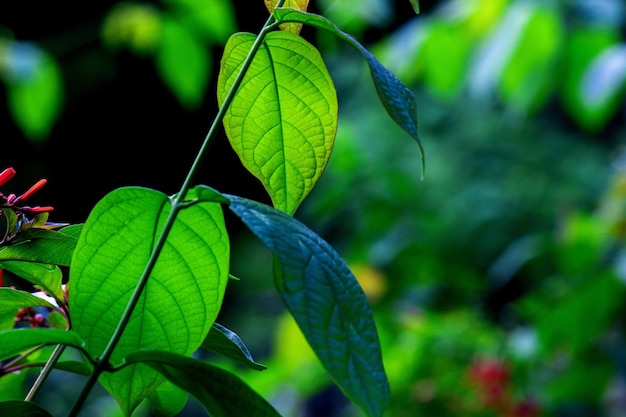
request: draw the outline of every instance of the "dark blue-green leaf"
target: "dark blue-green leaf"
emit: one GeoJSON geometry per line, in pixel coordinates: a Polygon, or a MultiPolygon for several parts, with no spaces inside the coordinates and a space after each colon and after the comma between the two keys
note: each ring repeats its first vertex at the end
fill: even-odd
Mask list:
{"type": "Polygon", "coordinates": [[[350,399],[370,416],[381,417],[389,396],[389,387],[382,361],[382,356],[376,326],[367,298],[353,275],[336,251],[326,242],[299,221],[269,206],[237,196],[228,196],[231,201],[230,208],[275,255],[275,284],[284,302],[302,330],[309,343],[327,370],[350,399]]]}

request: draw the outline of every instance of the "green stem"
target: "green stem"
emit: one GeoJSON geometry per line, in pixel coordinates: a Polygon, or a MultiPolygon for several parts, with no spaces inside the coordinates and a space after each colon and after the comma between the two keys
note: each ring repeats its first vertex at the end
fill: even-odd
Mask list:
{"type": "MultiPolygon", "coordinates": [[[[273,16],[270,16],[258,36],[250,51],[245,59],[239,72],[224,100],[211,126],[180,190],[172,202],[172,209],[169,215],[143,272],[126,307],[118,324],[102,355],[96,363],[94,370],[87,381],[69,414],[68,417],[76,417],[101,374],[110,367],[109,362],[113,352],[121,337],[142,294],[177,215],[184,206],[184,200],[202,160],[208,151],[215,139],[227,110],[244,78],[245,74],[268,32],[273,29],[273,16]]],[[[279,0],[277,8],[283,4],[285,0],[279,0]]]]}
{"type": "Polygon", "coordinates": [[[56,346],[51,356],[48,360],[25,398],[25,401],[32,401],[53,369],[55,365],[60,358],[65,348],[65,345],[56,345],[56,346]]]}

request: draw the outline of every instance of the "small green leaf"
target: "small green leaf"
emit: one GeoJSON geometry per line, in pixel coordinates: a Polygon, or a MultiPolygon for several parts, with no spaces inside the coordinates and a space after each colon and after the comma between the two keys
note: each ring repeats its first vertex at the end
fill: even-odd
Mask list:
{"type": "Polygon", "coordinates": [[[169,352],[151,350],[134,352],[125,359],[127,364],[143,363],[156,370],[174,384],[193,395],[205,408],[212,417],[280,417],[277,411],[267,402],[236,376],[224,370],[201,361],[169,352]]]}
{"type": "MultiPolygon", "coordinates": [[[[138,348],[155,348],[189,355],[199,348],[219,312],[228,279],[230,248],[221,205],[213,202],[199,202],[185,208],[179,212],[137,306],[125,331],[112,356],[113,364],[138,348]]],[[[88,218],[75,251],[70,271],[70,307],[73,329],[84,337],[88,351],[94,356],[102,355],[143,272],[171,209],[170,198],[164,194],[154,190],[137,187],[128,187],[115,190],[105,196],[93,209],[88,218]]],[[[142,364],[111,374],[101,375],[100,382],[119,402],[124,412],[128,414],[164,380],[158,373],[142,364]]]]}
{"type": "Polygon", "coordinates": [[[410,0],[410,2],[416,14],[419,14],[420,12],[419,0],[410,0]]]}
{"type": "Polygon", "coordinates": [[[53,417],[49,412],[42,408],[38,405],[32,402],[13,400],[12,401],[0,402],[0,415],[9,417],[53,417]]]}
{"type": "MultiPolygon", "coordinates": [[[[328,162],[334,142],[337,126],[338,103],[333,82],[318,51],[309,43],[299,36],[281,31],[268,33],[252,62],[235,97],[226,112],[224,119],[225,131],[233,148],[246,168],[261,181],[270,196],[275,207],[292,215],[320,178],[328,162]]],[[[226,44],[218,81],[218,101],[221,106],[240,71],[244,60],[257,38],[253,34],[239,33],[232,36],[226,44]]]]}
{"type": "Polygon", "coordinates": [[[74,347],[82,350],[84,347],[84,342],[76,332],[72,331],[56,329],[32,329],[17,329],[0,332],[0,360],[8,359],[23,352],[27,349],[41,345],[50,345],[61,344],[74,347]]]}
{"type": "Polygon", "coordinates": [[[303,12],[295,9],[284,9],[280,8],[275,10],[273,14],[279,23],[290,22],[298,22],[329,31],[351,44],[359,50],[368,63],[378,95],[384,107],[392,119],[417,142],[421,154],[422,170],[423,175],[425,168],[425,160],[424,151],[417,130],[417,116],[415,95],[393,74],[389,71],[366,49],[353,37],[340,30],[334,23],[322,16],[316,14],[303,12]]]}
{"type": "Polygon", "coordinates": [[[8,245],[0,247],[0,262],[7,260],[19,260],[52,264],[62,266],[70,266],[72,253],[78,241],[79,234],[82,229],[82,225],[72,225],[59,230],[35,229],[29,230],[26,235],[27,239],[17,244],[8,245]]]}
{"type": "Polygon", "coordinates": [[[247,348],[237,334],[217,323],[214,323],[202,346],[204,348],[228,357],[253,369],[260,370],[267,369],[264,365],[255,362],[247,348]]]}
{"type": "Polygon", "coordinates": [[[200,105],[204,96],[211,69],[211,62],[209,58],[207,49],[196,36],[174,18],[170,16],[163,16],[161,29],[162,33],[161,43],[156,53],[156,64],[163,81],[172,91],[183,105],[189,108],[194,108],[200,105]]]}
{"type": "Polygon", "coordinates": [[[45,292],[60,302],[63,302],[64,298],[62,287],[62,272],[59,267],[55,265],[18,261],[2,261],[2,267],[14,274],[30,282],[37,288],[45,292]]]}
{"type": "Polygon", "coordinates": [[[380,417],[389,399],[389,387],[382,361],[382,356],[375,323],[367,298],[355,278],[339,255],[321,238],[297,220],[273,208],[251,200],[235,196],[228,196],[231,200],[230,208],[275,255],[275,282],[278,292],[321,362],[350,399],[371,416],[380,417]]]}

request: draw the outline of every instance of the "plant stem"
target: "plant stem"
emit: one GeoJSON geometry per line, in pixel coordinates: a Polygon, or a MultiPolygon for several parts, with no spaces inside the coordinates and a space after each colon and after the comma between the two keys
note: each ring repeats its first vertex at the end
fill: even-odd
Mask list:
{"type": "Polygon", "coordinates": [[[55,365],[60,358],[66,346],[58,344],[55,348],[52,354],[41,371],[25,398],[25,401],[32,401],[36,395],[43,385],[48,376],[52,371],[55,365]]]}
{"type": "MultiPolygon", "coordinates": [[[[68,417],[76,417],[102,372],[110,368],[109,361],[115,348],[118,343],[147,284],[150,276],[178,213],[184,206],[183,202],[201,163],[216,137],[227,110],[244,78],[245,74],[268,32],[272,30],[273,16],[270,16],[264,25],[256,40],[244,61],[240,70],[217,113],[209,130],[181,188],[172,202],[172,209],[162,230],[144,270],[113,334],[102,355],[97,361],[93,372],[87,381],[69,414],[68,417]]],[[[283,4],[285,0],[279,0],[277,8],[283,4]]]]}

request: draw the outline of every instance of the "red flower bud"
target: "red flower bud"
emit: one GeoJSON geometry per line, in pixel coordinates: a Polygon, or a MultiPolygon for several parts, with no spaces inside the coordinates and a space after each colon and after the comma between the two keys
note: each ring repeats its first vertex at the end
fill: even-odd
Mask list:
{"type": "Polygon", "coordinates": [[[7,168],[0,173],[0,186],[4,185],[5,184],[12,179],[16,172],[13,168],[7,168]]]}
{"type": "Polygon", "coordinates": [[[38,206],[30,208],[26,209],[25,207],[24,211],[26,211],[30,214],[38,214],[47,212],[51,212],[53,211],[53,207],[49,206],[47,206],[39,207],[41,206],[38,206]]]}
{"type": "Polygon", "coordinates": [[[24,193],[15,200],[13,204],[18,204],[16,203],[21,202],[25,201],[29,198],[36,192],[42,188],[47,183],[47,179],[42,179],[36,182],[33,186],[32,186],[24,193]]]}

